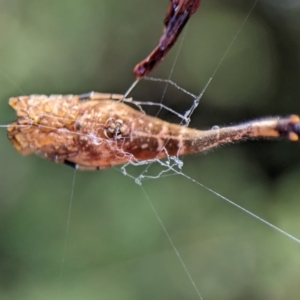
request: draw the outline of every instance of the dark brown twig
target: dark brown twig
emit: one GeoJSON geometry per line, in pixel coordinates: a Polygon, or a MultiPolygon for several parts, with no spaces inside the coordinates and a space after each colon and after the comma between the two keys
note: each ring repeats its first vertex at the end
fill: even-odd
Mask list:
{"type": "Polygon", "coordinates": [[[159,62],[163,60],[166,55],[176,41],[182,30],[192,14],[197,10],[202,0],[170,0],[166,16],[164,20],[165,27],[157,47],[146,58],[136,65],[133,72],[135,76],[139,79],[148,74],[157,66],[159,62]]]}

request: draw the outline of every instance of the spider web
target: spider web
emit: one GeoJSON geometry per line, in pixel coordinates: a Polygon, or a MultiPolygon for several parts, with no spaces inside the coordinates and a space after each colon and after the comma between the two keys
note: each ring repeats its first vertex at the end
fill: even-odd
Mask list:
{"type": "MultiPolygon", "coordinates": [[[[34,296],[53,299],[57,292],[57,285],[42,279],[57,276],[63,256],[63,269],[61,273],[59,295],[64,299],[76,296],[93,299],[101,297],[128,299],[155,298],[184,298],[199,299],[216,298],[229,299],[252,295],[265,298],[280,299],[291,290],[295,290],[293,283],[297,277],[297,259],[292,258],[299,250],[299,246],[292,242],[293,236],[299,236],[294,224],[279,216],[286,211],[289,219],[297,216],[295,207],[295,215],[284,205],[267,206],[266,202],[260,203],[263,194],[266,200],[270,198],[259,186],[249,187],[256,182],[267,184],[263,176],[247,165],[248,171],[244,179],[239,179],[241,158],[233,148],[203,156],[183,157],[168,157],[164,160],[157,160],[130,164],[98,173],[75,173],[62,167],[43,162],[46,171],[41,170],[39,164],[32,168],[32,160],[41,163],[35,158],[23,158],[15,155],[6,172],[2,184],[7,184],[11,189],[1,189],[4,206],[3,228],[12,227],[3,234],[2,253],[11,253],[8,249],[13,249],[17,254],[5,258],[9,262],[16,257],[30,267],[29,278],[17,285],[17,292],[8,294],[18,298],[18,293],[27,292],[29,300],[34,296]],[[262,217],[261,221],[268,220],[291,233],[290,240],[264,225],[248,217],[249,211],[262,217]],[[243,209],[237,210],[219,199],[234,200],[248,209],[247,216],[243,209]],[[275,271],[271,277],[269,271],[274,263],[279,264],[278,268],[288,275],[286,280],[275,271]],[[71,200],[66,237],[61,231],[65,226],[69,196],[71,200]],[[32,200],[23,196],[31,185],[34,189],[32,200]],[[61,239],[55,242],[59,235],[66,244],[64,254],[61,254],[61,239]],[[159,222],[153,217],[153,213],[143,199],[148,200],[159,222]],[[38,276],[43,288],[35,289],[38,276]],[[202,162],[195,168],[191,168],[196,159],[202,162]],[[29,241],[40,240],[31,247],[29,241]],[[60,180],[49,183],[54,176],[60,180]],[[280,207],[280,214],[272,206],[280,207]],[[46,243],[46,236],[50,237],[50,243],[46,243]],[[29,210],[36,210],[32,216],[29,210]],[[20,185],[22,189],[12,189],[20,185]],[[5,210],[11,212],[7,216],[5,210]],[[228,222],[233,217],[233,223],[228,222]]],[[[152,108],[158,105],[159,112],[158,116],[163,118],[165,109],[177,118],[176,122],[188,125],[188,117],[198,105],[197,96],[181,111],[168,104],[165,96],[160,103],[140,101],[135,103],[143,109],[152,108]]],[[[291,185],[287,177],[285,181],[286,189],[293,191],[293,195],[297,195],[297,185],[291,185]]],[[[215,72],[206,77],[216,79],[215,72]]],[[[41,87],[41,92],[46,93],[48,88],[41,87]]],[[[2,151],[11,152],[11,146],[2,151]]],[[[183,45],[189,43],[185,38],[183,45]]],[[[16,80],[12,77],[11,81],[15,84],[16,80]]],[[[10,72],[3,72],[9,77],[10,72]]],[[[243,29],[239,23],[238,30],[243,29]]],[[[233,35],[240,38],[235,31],[233,35]]]]}

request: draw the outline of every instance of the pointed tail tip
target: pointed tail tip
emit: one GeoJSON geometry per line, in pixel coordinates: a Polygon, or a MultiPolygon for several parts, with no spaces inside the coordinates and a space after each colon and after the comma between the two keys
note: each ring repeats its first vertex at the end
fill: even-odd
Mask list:
{"type": "Polygon", "coordinates": [[[297,115],[291,115],[290,117],[286,118],[284,118],[278,121],[277,130],[279,132],[280,136],[283,136],[289,138],[289,140],[294,141],[299,141],[300,137],[300,117],[297,115]]]}

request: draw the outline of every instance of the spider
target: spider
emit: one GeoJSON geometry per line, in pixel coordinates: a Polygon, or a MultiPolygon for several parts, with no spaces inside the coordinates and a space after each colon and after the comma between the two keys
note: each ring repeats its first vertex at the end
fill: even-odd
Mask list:
{"type": "Polygon", "coordinates": [[[97,170],[124,163],[197,153],[208,150],[223,144],[258,138],[275,138],[286,137],[292,141],[298,141],[300,134],[300,119],[296,114],[288,117],[272,117],[255,120],[236,125],[224,127],[214,126],[208,130],[199,130],[167,122],[155,117],[150,116],[125,104],[133,99],[124,99],[124,95],[93,93],[78,95],[37,95],[14,97],[9,100],[9,104],[16,110],[17,120],[7,127],[9,139],[20,153],[24,155],[35,153],[42,157],[58,163],[63,163],[78,169],[97,170]]]}

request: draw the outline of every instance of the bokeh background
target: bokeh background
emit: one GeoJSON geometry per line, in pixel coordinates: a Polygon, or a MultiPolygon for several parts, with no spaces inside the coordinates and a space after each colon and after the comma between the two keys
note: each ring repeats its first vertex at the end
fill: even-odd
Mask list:
{"type": "MultiPolygon", "coordinates": [[[[300,245],[229,204],[192,181],[181,176],[168,176],[142,181],[142,186],[116,168],[98,172],[77,172],[73,189],[74,170],[63,165],[57,165],[34,156],[23,157],[16,152],[6,137],[6,130],[2,127],[0,136],[0,299],[13,299],[199,299],[194,289],[149,204],[147,197],[151,200],[204,299],[300,299],[300,245]],[[71,193],[73,194],[70,217],[68,219],[71,193]]],[[[168,1],[118,0],[14,0],[0,0],[0,123],[5,125],[16,118],[7,103],[9,97],[24,94],[42,93],[49,94],[81,93],[92,91],[124,93],[134,80],[132,70],[135,64],[146,56],[156,44],[160,35],[168,1]]],[[[214,76],[192,119],[191,126],[201,128],[237,122],[265,116],[300,113],[300,0],[259,0],[244,27],[214,76]]],[[[207,186],[296,237],[300,238],[300,144],[286,142],[257,141],[224,147],[208,153],[184,157],[183,173],[207,186]]],[[[254,1],[245,0],[233,1],[204,0],[199,10],[191,19],[183,37],[152,75],[158,78],[168,79],[172,70],[172,80],[192,93],[199,94],[209,80],[249,12],[254,1]]],[[[161,102],[182,114],[192,105],[192,100],[176,88],[169,87],[162,100],[165,84],[142,80],[131,95],[140,100],[161,102]]],[[[158,175],[164,168],[154,163],[146,175],[158,175]]],[[[131,167],[126,170],[134,177],[138,176],[146,167],[131,167]]],[[[162,111],[159,116],[167,120],[181,122],[172,114],[162,111]]],[[[158,110],[150,107],[149,113],[156,114],[158,110]]]]}

